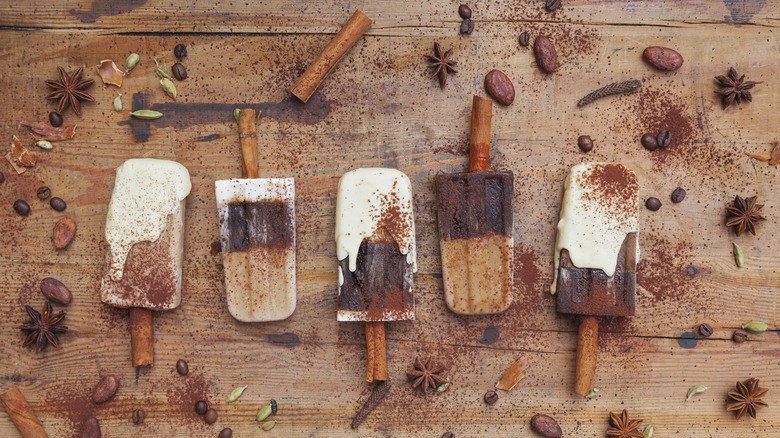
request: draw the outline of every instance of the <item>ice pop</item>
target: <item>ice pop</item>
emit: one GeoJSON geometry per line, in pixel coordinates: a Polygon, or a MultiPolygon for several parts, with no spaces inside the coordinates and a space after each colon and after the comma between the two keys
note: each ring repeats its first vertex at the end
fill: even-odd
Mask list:
{"type": "Polygon", "coordinates": [[[492,99],[473,96],[469,172],[440,176],[438,180],[439,196],[439,206],[438,215],[445,301],[450,310],[459,314],[471,315],[500,313],[508,308],[512,301],[513,261],[513,174],[509,172],[488,172],[488,163],[492,109],[492,99]]]}
{"type": "Polygon", "coordinates": [[[173,161],[152,159],[130,159],[117,168],[115,184],[107,214],[105,236],[109,246],[100,292],[101,301],[115,307],[130,308],[131,334],[134,366],[151,365],[153,361],[152,310],[162,311],[176,308],[181,301],[182,264],[183,256],[185,199],[191,189],[189,174],[185,167],[173,161]]]}
{"type": "Polygon", "coordinates": [[[600,163],[591,162],[574,166],[566,179],[558,229],[554,260],[556,273],[551,290],[557,294],[557,310],[562,313],[585,315],[579,327],[575,383],[575,392],[585,396],[590,390],[596,367],[598,323],[595,316],[630,316],[635,314],[636,281],[635,274],[639,251],[637,239],[639,228],[639,203],[637,178],[633,171],[620,164],[600,163]]]}
{"type": "Polygon", "coordinates": [[[255,135],[255,112],[251,109],[242,109],[239,114],[239,127],[242,150],[244,179],[221,180],[215,182],[219,218],[228,309],[233,317],[240,321],[249,322],[276,321],[286,319],[293,313],[296,306],[296,276],[294,178],[258,178],[257,145],[255,135]]]}
{"type": "Polygon", "coordinates": [[[339,265],[339,291],[337,320],[342,321],[365,321],[368,354],[367,381],[387,380],[384,321],[414,319],[413,274],[417,269],[415,232],[413,215],[411,182],[405,174],[395,169],[377,168],[365,168],[351,171],[342,176],[339,185],[336,208],[336,226],[335,235],[339,265]]]}

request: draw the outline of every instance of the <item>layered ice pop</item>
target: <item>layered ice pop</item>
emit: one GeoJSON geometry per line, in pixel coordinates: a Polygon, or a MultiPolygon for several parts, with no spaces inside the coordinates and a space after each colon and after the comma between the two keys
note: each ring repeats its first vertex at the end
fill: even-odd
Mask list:
{"type": "Polygon", "coordinates": [[[557,309],[560,313],[586,315],[579,327],[575,383],[575,392],[585,396],[590,390],[596,367],[598,323],[595,316],[632,316],[635,312],[636,284],[636,265],[639,255],[637,237],[639,229],[639,211],[638,182],[635,173],[621,164],[591,162],[574,166],[567,177],[559,221],[554,260],[556,272],[551,291],[557,294],[557,309]]]}
{"type": "Polygon", "coordinates": [[[384,322],[389,321],[414,319],[413,275],[417,270],[415,233],[410,180],[405,174],[395,169],[379,168],[365,168],[351,171],[343,175],[339,183],[336,210],[336,238],[339,279],[339,291],[337,320],[342,321],[365,321],[368,354],[367,381],[387,380],[384,322]]]}
{"type": "Polygon", "coordinates": [[[176,308],[181,301],[182,265],[183,256],[185,199],[191,189],[189,173],[185,167],[173,161],[152,159],[130,159],[117,168],[115,184],[107,214],[105,236],[109,246],[107,261],[102,278],[100,293],[101,301],[115,307],[130,308],[131,330],[134,366],[153,364],[153,340],[151,322],[151,310],[161,311],[176,308]]]}
{"type": "Polygon", "coordinates": [[[258,178],[258,170],[255,113],[253,109],[242,109],[239,114],[239,125],[243,164],[244,179],[221,180],[215,182],[223,257],[227,303],[231,315],[239,321],[248,322],[276,321],[286,319],[293,313],[296,306],[296,244],[294,178],[258,178]]]}

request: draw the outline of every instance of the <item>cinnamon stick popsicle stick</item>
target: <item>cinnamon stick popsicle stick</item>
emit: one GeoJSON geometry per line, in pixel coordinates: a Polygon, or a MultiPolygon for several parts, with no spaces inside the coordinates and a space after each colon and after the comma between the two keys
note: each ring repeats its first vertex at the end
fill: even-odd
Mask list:
{"type": "Polygon", "coordinates": [[[372,23],[371,19],[360,10],[356,10],[347,22],[293,86],[290,88],[290,92],[302,101],[306,103],[324,79],[344,55],[364,33],[372,23]]]}
{"type": "Polygon", "coordinates": [[[16,427],[21,434],[23,438],[47,438],[48,436],[42,425],[21,392],[18,387],[15,386],[0,395],[0,401],[16,427]]]}
{"type": "Polygon", "coordinates": [[[132,308],[129,310],[130,320],[131,343],[132,357],[132,363],[134,367],[143,366],[150,366],[153,364],[154,352],[153,321],[152,310],[143,308],[132,308]]]}

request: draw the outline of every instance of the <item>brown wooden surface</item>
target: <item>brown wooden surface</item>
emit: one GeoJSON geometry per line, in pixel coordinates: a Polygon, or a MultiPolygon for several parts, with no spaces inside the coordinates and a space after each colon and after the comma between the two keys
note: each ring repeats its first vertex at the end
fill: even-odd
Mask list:
{"type": "MultiPolygon", "coordinates": [[[[190,2],[84,0],[60,2],[32,0],[0,4],[0,136],[8,146],[14,133],[33,148],[30,130],[17,125],[23,117],[42,121],[53,107],[43,80],[55,78],[58,64],[70,71],[80,66],[98,83],[90,90],[98,102],[84,104],[82,117],[66,111],[65,122],[78,124],[76,138],[39,153],[38,166],[19,176],[3,160],[0,200],[0,392],[18,384],[51,436],[73,436],[90,413],[100,419],[105,436],[214,436],[227,425],[239,436],[265,436],[253,417],[271,397],[279,403],[278,425],[267,436],[396,436],[437,437],[449,429],[459,437],[531,435],[528,419],[537,412],[557,417],[567,437],[604,437],[609,412],[624,408],[655,425],[657,437],[772,437],[780,420],[779,233],[780,168],[747,158],[743,152],[768,153],[778,137],[779,3],[768,1],[569,1],[555,14],[545,12],[541,1],[479,1],[471,3],[477,27],[471,36],[459,36],[458,1],[341,1],[190,2]],[[549,291],[555,230],[563,180],[572,164],[593,159],[624,162],[639,174],[641,198],[656,196],[665,204],[658,213],[642,209],[636,317],[600,320],[597,397],[587,401],[572,393],[578,320],[557,314],[549,291]],[[365,343],[362,324],[336,322],[336,264],[333,237],[336,185],[342,173],[360,166],[394,166],[409,174],[414,187],[419,271],[416,277],[417,320],[387,324],[390,396],[356,431],[349,429],[351,418],[370,392],[365,376],[365,343]],[[443,300],[434,191],[436,174],[466,171],[472,94],[483,94],[483,75],[497,67],[513,80],[518,95],[511,107],[493,106],[491,169],[515,171],[516,300],[504,315],[460,318],[447,310],[443,300]],[[127,311],[106,308],[97,297],[105,254],[104,223],[116,166],[135,156],[175,159],[189,168],[194,188],[187,202],[183,303],[177,310],[155,315],[155,367],[137,372],[130,366],[127,311]],[[241,157],[233,110],[238,105],[263,110],[258,123],[260,177],[296,177],[298,236],[298,307],[289,321],[261,324],[238,323],[226,309],[220,256],[208,252],[218,233],[213,181],[240,175],[241,157]],[[25,303],[41,309],[40,279],[51,276],[63,281],[74,294],[61,347],[40,353],[21,347],[25,303]],[[286,92],[357,7],[375,22],[333,71],[304,108],[288,102],[286,92]],[[725,410],[725,397],[736,381],[753,376],[771,390],[757,420],[737,420],[725,410]],[[404,381],[416,355],[430,355],[447,364],[452,383],[446,393],[424,397],[404,381]],[[724,227],[724,209],[736,194],[760,197],[768,221],[758,225],[758,236],[736,236],[724,227]],[[723,111],[713,91],[713,76],[724,74],[731,65],[758,82],[752,103],[723,111]],[[153,56],[170,68],[176,43],[188,44],[187,81],[176,83],[180,97],[174,102],[162,92],[153,72],[153,56]],[[516,43],[523,30],[549,35],[558,48],[560,67],[554,75],[541,75],[530,50],[516,43]],[[521,354],[530,358],[526,378],[491,407],[481,397],[521,354]],[[584,94],[608,82],[642,78],[643,90],[633,95],[603,100],[581,109],[574,105],[584,94]],[[434,40],[453,50],[458,69],[442,91],[421,55],[431,53],[434,40]],[[131,51],[142,57],[119,89],[101,84],[94,67],[104,58],[122,63],[131,51]],[[657,73],[641,61],[641,51],[652,44],[675,48],[686,62],[674,73],[657,73]],[[638,146],[641,133],[675,122],[671,151],[650,153],[638,146]],[[66,252],[53,249],[50,229],[64,213],[78,222],[78,235],[66,252]],[[117,397],[102,406],[92,405],[88,397],[100,377],[111,372],[123,380],[117,397]],[[772,330],[739,345],[729,339],[734,328],[751,319],[767,321],[772,330]],[[43,182],[69,205],[59,214],[34,197],[43,182]],[[220,412],[217,424],[208,427],[191,408],[203,396],[220,412]],[[166,113],[162,120],[128,122],[129,109],[144,106],[166,113]],[[703,321],[715,327],[714,337],[696,342],[685,338],[703,321]],[[745,268],[735,268],[730,242],[737,241],[746,253],[745,268]],[[31,203],[32,215],[21,219],[10,207],[20,197],[31,203]],[[578,135],[592,136],[596,149],[586,156],[576,148],[578,135]],[[142,406],[149,414],[142,427],[131,424],[131,411],[142,406]],[[667,201],[676,186],[686,187],[689,196],[679,205],[667,201]],[[177,358],[188,359],[191,374],[180,378],[173,369],[177,358]],[[686,389],[698,383],[711,388],[685,403],[686,389]],[[237,403],[224,402],[233,387],[250,385],[237,403]],[[117,114],[110,105],[120,91],[126,110],[117,114]],[[489,343],[489,325],[501,332],[498,341],[489,343]]],[[[7,415],[0,412],[0,436],[18,436],[7,415]]]]}

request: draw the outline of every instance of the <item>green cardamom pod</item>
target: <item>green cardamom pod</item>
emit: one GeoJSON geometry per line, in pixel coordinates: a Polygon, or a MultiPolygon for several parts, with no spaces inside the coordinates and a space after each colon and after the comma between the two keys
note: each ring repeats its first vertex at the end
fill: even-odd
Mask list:
{"type": "Polygon", "coordinates": [[[733,249],[735,260],[737,267],[742,267],[744,264],[744,255],[742,250],[740,246],[735,243],[733,243],[733,249]]]}
{"type": "Polygon", "coordinates": [[[269,416],[271,415],[272,411],[272,406],[273,405],[270,404],[263,406],[258,412],[256,416],[256,421],[260,422],[264,420],[269,416]]]}
{"type": "Polygon", "coordinates": [[[437,387],[437,392],[442,393],[446,391],[450,385],[451,382],[447,382],[437,387]]]}
{"type": "Polygon", "coordinates": [[[647,438],[652,438],[654,433],[654,426],[651,424],[650,424],[644,428],[643,433],[644,437],[647,438]]]}
{"type": "Polygon", "coordinates": [[[593,398],[594,397],[598,394],[599,390],[596,388],[592,388],[585,397],[589,399],[593,398]]]}
{"type": "Polygon", "coordinates": [[[235,108],[233,112],[234,117],[236,121],[236,123],[239,123],[239,116],[240,110],[237,108],[235,108]]]}
{"type": "Polygon", "coordinates": [[[136,66],[140,59],[139,55],[135,53],[131,53],[127,58],[125,62],[126,72],[127,73],[128,73],[136,66]]]}
{"type": "Polygon", "coordinates": [[[262,424],[261,428],[265,431],[269,431],[275,427],[276,421],[274,420],[272,420],[262,424]]]}
{"type": "Polygon", "coordinates": [[[50,150],[53,148],[53,144],[52,146],[51,142],[44,140],[40,140],[36,142],[36,145],[41,148],[46,150],[50,150]]]}
{"type": "Polygon", "coordinates": [[[154,59],[156,66],[155,73],[162,79],[172,79],[172,77],[170,73],[165,70],[165,68],[159,65],[158,60],[154,59]]]}
{"type": "Polygon", "coordinates": [[[227,402],[230,403],[235,401],[241,396],[244,391],[248,386],[247,384],[246,386],[240,387],[235,388],[229,395],[227,398],[227,402]]]}
{"type": "Polygon", "coordinates": [[[164,78],[160,80],[160,83],[163,89],[169,96],[175,100],[177,96],[177,91],[173,83],[170,79],[166,79],[164,78]]]}
{"type": "Polygon", "coordinates": [[[702,385],[695,385],[688,390],[686,401],[690,400],[695,394],[698,394],[703,392],[707,390],[708,389],[706,386],[702,385]]]}
{"type": "Polygon", "coordinates": [[[122,111],[123,107],[121,99],[121,94],[120,94],[114,99],[113,104],[113,106],[115,110],[115,111],[120,112],[122,111]]]}
{"type": "Polygon", "coordinates": [[[768,329],[768,325],[766,323],[759,321],[751,321],[746,324],[742,326],[742,328],[752,333],[763,333],[768,329]]]}
{"type": "Polygon", "coordinates": [[[130,113],[131,116],[141,119],[146,119],[148,120],[157,119],[163,116],[163,114],[159,112],[151,110],[143,109],[145,110],[138,110],[130,113]]]}

